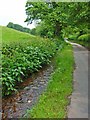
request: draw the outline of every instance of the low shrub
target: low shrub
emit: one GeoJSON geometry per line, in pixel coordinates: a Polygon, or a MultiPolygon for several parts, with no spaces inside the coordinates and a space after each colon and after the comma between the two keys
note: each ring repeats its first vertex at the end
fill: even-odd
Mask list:
{"type": "Polygon", "coordinates": [[[85,34],[78,37],[79,42],[80,41],[82,41],[89,42],[90,40],[90,34],[85,34]]]}
{"type": "Polygon", "coordinates": [[[36,71],[38,71],[38,69],[42,67],[42,65],[50,63],[50,61],[49,59],[54,55],[56,50],[56,46],[55,43],[47,39],[41,40],[43,39],[38,39],[40,40],[34,40],[29,42],[25,42],[9,44],[3,46],[2,51],[2,83],[3,87],[2,91],[3,95],[4,96],[12,94],[13,91],[17,91],[16,87],[17,83],[23,82],[22,76],[23,77],[27,78],[29,73],[30,74],[36,71]]]}
{"type": "Polygon", "coordinates": [[[75,35],[70,35],[68,39],[70,40],[74,40],[78,37],[75,35]]]}

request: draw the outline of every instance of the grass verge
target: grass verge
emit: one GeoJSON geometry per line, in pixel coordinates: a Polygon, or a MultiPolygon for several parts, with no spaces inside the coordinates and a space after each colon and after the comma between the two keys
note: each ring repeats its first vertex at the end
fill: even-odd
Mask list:
{"type": "Polygon", "coordinates": [[[62,51],[60,50],[59,49],[54,59],[55,70],[54,71],[52,74],[50,81],[47,87],[47,89],[40,97],[39,101],[35,107],[31,110],[27,110],[27,115],[26,113],[27,118],[65,118],[67,115],[67,105],[69,104],[69,100],[68,97],[72,92],[72,80],[73,74],[72,76],[74,65],[74,61],[73,57],[72,46],[70,45],[66,45],[62,51]]]}

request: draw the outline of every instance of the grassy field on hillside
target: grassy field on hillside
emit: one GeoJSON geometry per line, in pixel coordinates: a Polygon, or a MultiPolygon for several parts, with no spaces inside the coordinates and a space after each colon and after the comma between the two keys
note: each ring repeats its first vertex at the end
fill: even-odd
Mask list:
{"type": "Polygon", "coordinates": [[[35,39],[36,37],[27,33],[21,32],[7,27],[1,26],[0,25],[0,29],[2,29],[2,40],[3,44],[11,43],[16,42],[18,42],[21,41],[19,42],[23,41],[21,42],[26,41],[31,39],[35,39]]]}

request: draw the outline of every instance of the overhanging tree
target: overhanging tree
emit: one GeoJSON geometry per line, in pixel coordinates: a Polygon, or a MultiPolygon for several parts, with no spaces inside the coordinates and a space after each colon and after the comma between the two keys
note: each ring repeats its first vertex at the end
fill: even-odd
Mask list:
{"type": "Polygon", "coordinates": [[[44,21],[45,24],[47,24],[48,28],[54,28],[52,29],[53,37],[59,36],[58,37],[61,35],[62,31],[62,29],[66,28],[67,26],[71,26],[72,28],[76,26],[82,28],[79,26],[85,26],[86,23],[86,26],[89,22],[89,17],[88,19],[89,12],[88,10],[89,6],[88,8],[89,3],[86,3],[82,2],[84,3],[79,2],[75,3],[69,2],[71,3],[65,2],[67,3],[59,2],[46,2],[48,1],[44,2],[29,2],[29,0],[26,4],[26,11],[27,17],[26,22],[31,23],[32,23],[33,20],[39,20],[44,21]]]}

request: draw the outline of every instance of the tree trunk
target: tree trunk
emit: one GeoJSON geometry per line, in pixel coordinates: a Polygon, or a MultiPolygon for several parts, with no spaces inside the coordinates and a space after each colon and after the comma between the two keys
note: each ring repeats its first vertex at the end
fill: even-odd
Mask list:
{"type": "Polygon", "coordinates": [[[61,34],[62,26],[60,22],[58,21],[57,20],[55,27],[54,36],[55,36],[59,37],[61,34]]]}

